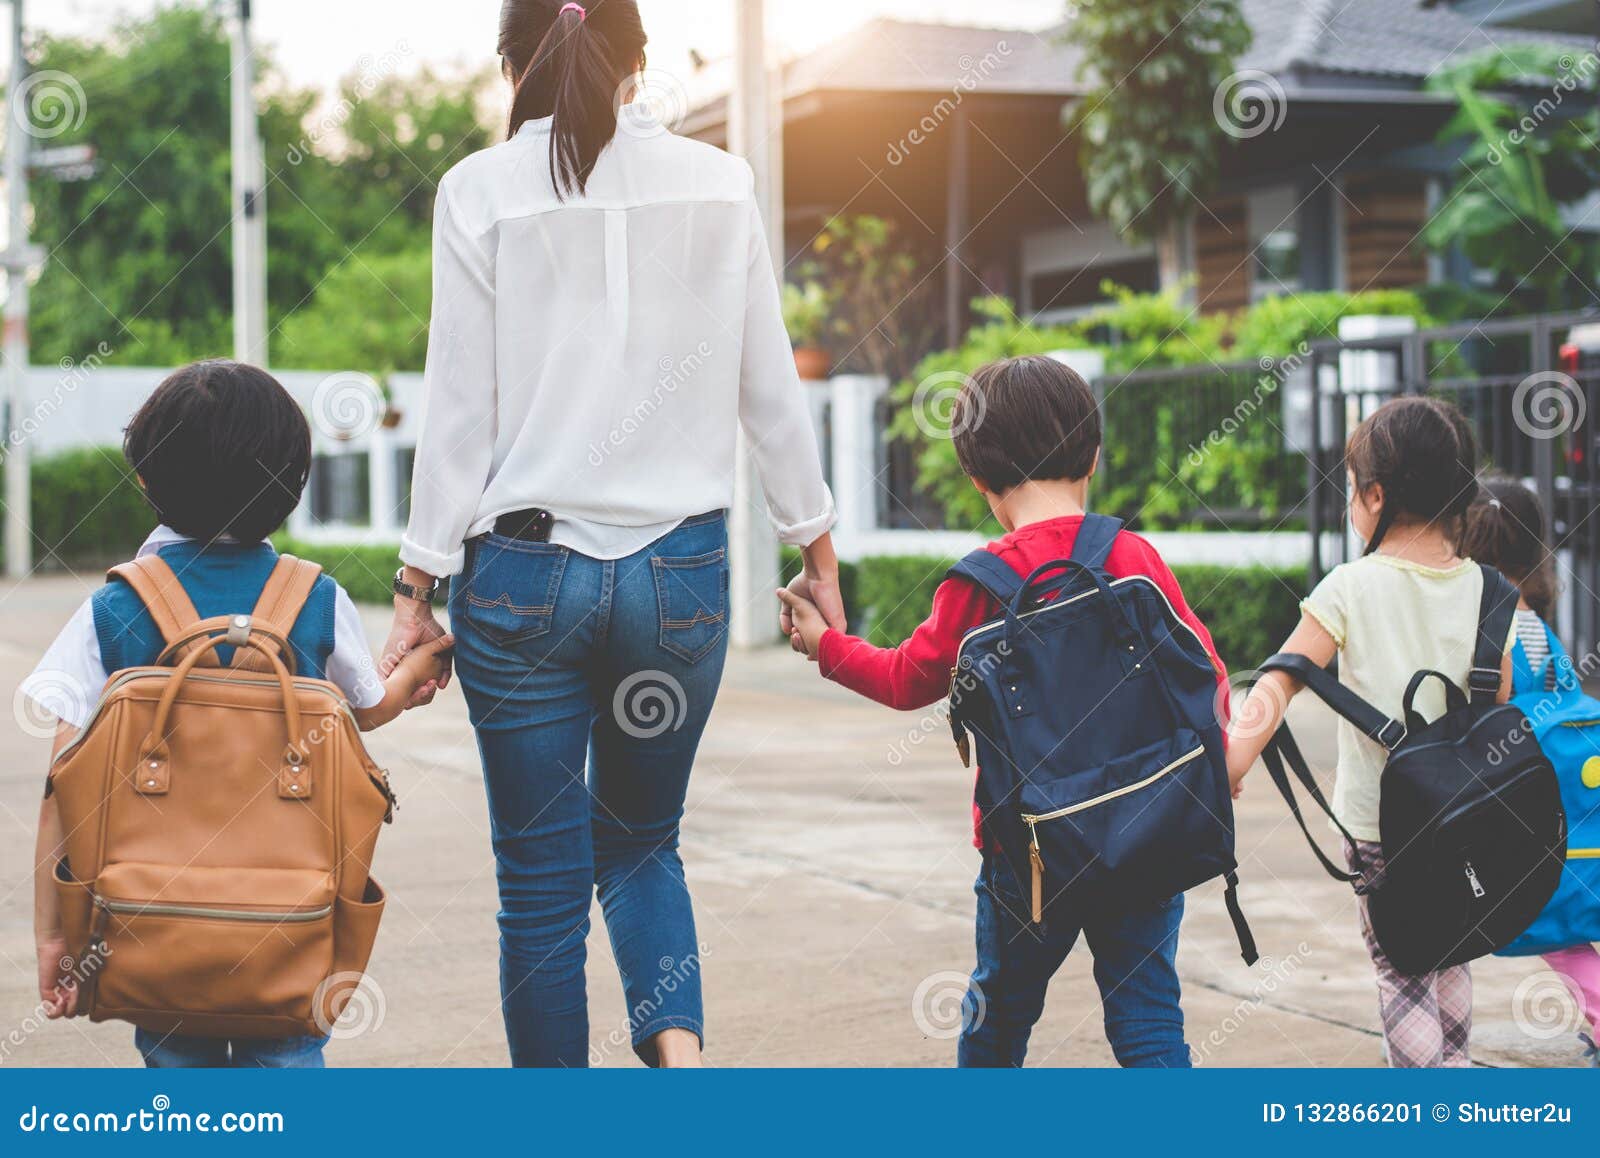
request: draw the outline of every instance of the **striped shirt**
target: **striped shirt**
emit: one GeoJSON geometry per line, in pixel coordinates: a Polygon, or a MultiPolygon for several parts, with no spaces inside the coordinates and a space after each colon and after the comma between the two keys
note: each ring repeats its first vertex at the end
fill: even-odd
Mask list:
{"type": "MultiPolygon", "coordinates": [[[[1536,612],[1526,609],[1518,609],[1515,615],[1515,629],[1517,638],[1521,642],[1530,667],[1536,676],[1547,665],[1551,655],[1546,626],[1536,612]]],[[[1544,690],[1553,691],[1556,687],[1556,672],[1553,664],[1544,673],[1544,690]]]]}

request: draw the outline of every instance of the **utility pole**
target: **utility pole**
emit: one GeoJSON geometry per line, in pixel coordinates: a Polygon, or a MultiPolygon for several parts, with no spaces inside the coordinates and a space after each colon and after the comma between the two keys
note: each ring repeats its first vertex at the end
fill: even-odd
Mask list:
{"type": "Polygon", "coordinates": [[[4,541],[6,576],[15,579],[27,577],[32,567],[30,457],[23,427],[27,405],[27,375],[29,360],[29,275],[40,256],[29,245],[27,215],[29,158],[31,143],[27,106],[27,63],[24,53],[24,0],[11,0],[13,25],[11,43],[12,56],[7,105],[9,116],[6,126],[4,168],[8,206],[7,248],[3,256],[7,286],[3,332],[7,441],[4,470],[5,494],[4,541]]]}
{"type": "Polygon", "coordinates": [[[232,208],[234,344],[235,360],[264,367],[267,362],[266,308],[266,226],[265,171],[255,98],[256,66],[251,30],[251,0],[238,0],[231,40],[231,82],[232,208]]]}
{"type": "MultiPolygon", "coordinates": [[[[780,277],[785,255],[782,173],[782,111],[773,117],[774,100],[769,81],[765,11],[765,0],[735,0],[735,83],[729,106],[729,141],[731,151],[746,158],[755,172],[755,197],[767,230],[776,274],[780,277]]],[[[779,582],[779,558],[776,540],[767,517],[765,499],[742,431],[736,461],[734,500],[730,514],[730,565],[731,641],[739,647],[751,647],[772,642],[778,637],[775,601],[770,594],[779,582]]]]}

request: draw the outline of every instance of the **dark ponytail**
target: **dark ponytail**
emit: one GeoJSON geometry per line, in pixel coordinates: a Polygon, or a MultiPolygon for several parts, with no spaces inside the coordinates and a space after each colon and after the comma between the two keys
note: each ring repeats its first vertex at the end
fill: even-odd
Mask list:
{"type": "Polygon", "coordinates": [[[1559,589],[1555,574],[1554,558],[1547,541],[1547,521],[1543,505],[1535,492],[1514,479],[1497,475],[1483,479],[1481,491],[1468,516],[1468,528],[1461,552],[1475,561],[1493,566],[1516,583],[1529,606],[1547,621],[1551,618],[1559,589]]]}
{"type": "Polygon", "coordinates": [[[560,0],[503,0],[498,49],[515,89],[507,134],[514,135],[526,121],[553,116],[550,150],[550,173],[558,196],[583,193],[599,157],[616,133],[621,86],[643,63],[646,38],[635,0],[590,0],[582,6],[560,0]]]}
{"type": "Polygon", "coordinates": [[[1388,401],[1355,429],[1347,445],[1346,460],[1357,494],[1364,494],[1377,484],[1383,488],[1383,508],[1366,553],[1374,553],[1395,523],[1403,517],[1439,527],[1458,552],[1461,548],[1467,512],[1478,492],[1476,439],[1469,424],[1457,407],[1432,397],[1408,396],[1388,401]]]}

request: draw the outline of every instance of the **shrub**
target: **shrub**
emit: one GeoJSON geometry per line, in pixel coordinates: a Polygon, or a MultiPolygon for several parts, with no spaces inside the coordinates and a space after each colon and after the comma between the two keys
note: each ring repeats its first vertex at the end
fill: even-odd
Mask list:
{"type": "Polygon", "coordinates": [[[392,599],[392,580],[400,563],[396,546],[368,545],[316,544],[295,540],[283,533],[273,538],[279,550],[319,564],[330,575],[359,603],[389,604],[392,599]]]}
{"type": "Polygon", "coordinates": [[[31,468],[31,509],[36,560],[41,568],[111,564],[131,557],[157,520],[118,448],[90,447],[68,451],[35,460],[31,468]]]}

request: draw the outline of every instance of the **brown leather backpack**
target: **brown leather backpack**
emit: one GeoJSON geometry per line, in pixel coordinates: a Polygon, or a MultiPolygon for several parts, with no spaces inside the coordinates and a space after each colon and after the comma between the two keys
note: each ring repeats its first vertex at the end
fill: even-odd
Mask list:
{"type": "Polygon", "coordinates": [[[156,664],[112,673],[85,729],[54,759],[49,780],[65,829],[66,858],[55,869],[67,942],[86,972],[79,1007],[95,1021],[119,1018],[156,1033],[268,1038],[327,1034],[363,976],[384,905],[384,892],[368,874],[379,828],[391,819],[394,802],[386,778],[364,749],[354,716],[335,684],[296,676],[288,634],[321,568],[283,554],[251,614],[201,620],[174,573],[157,555],[112,569],[141,597],[168,645],[156,664]],[[231,667],[219,666],[217,647],[235,648],[231,667]]]}

